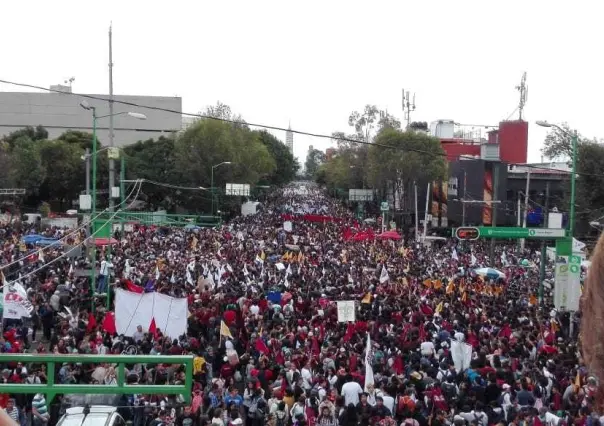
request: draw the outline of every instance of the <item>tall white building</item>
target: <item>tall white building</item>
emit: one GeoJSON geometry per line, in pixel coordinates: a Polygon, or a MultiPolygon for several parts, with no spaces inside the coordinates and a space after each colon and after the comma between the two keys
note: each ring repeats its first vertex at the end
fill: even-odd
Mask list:
{"type": "Polygon", "coordinates": [[[286,133],[286,145],[292,154],[293,154],[294,141],[293,140],[293,133],[291,130],[291,124],[290,124],[286,133]]]}

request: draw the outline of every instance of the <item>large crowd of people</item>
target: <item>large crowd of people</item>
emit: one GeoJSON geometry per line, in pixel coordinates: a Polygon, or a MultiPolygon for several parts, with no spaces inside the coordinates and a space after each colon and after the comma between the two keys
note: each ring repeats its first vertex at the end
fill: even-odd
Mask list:
{"type": "MultiPolygon", "coordinates": [[[[178,395],[126,395],[116,403],[123,417],[135,426],[159,425],[198,426],[291,426],[418,426],[561,425],[593,426],[602,421],[593,407],[598,381],[587,372],[577,345],[579,320],[554,310],[547,292],[541,304],[537,299],[539,255],[528,249],[521,253],[516,245],[500,243],[492,260],[485,244],[447,240],[425,245],[418,242],[379,238],[373,224],[359,223],[348,209],[312,186],[296,184],[271,194],[260,213],[235,219],[216,230],[139,226],[117,235],[117,244],[102,249],[97,257],[100,279],[91,290],[89,278],[77,272],[92,267],[84,256],[64,256],[66,248],[87,242],[84,228],[80,234],[54,229],[45,231],[49,237],[60,238],[69,233],[69,244],[41,247],[21,244],[22,237],[32,230],[11,225],[1,229],[0,261],[6,286],[17,281],[25,290],[33,307],[30,317],[4,320],[0,349],[4,353],[115,354],[134,349],[137,354],[195,356],[191,404],[178,395]],[[120,288],[131,291],[138,289],[188,299],[189,314],[186,335],[168,336],[160,329],[141,323],[131,336],[118,335],[112,322],[114,293],[120,288]],[[344,322],[338,311],[338,301],[354,301],[354,315],[344,322]],[[486,265],[501,271],[503,277],[488,277],[475,272],[486,265]],[[466,356],[453,351],[461,345],[468,351],[466,356]],[[107,290],[112,297],[107,308],[107,290]]],[[[0,406],[23,425],[54,425],[69,399],[66,395],[47,402],[44,395],[11,394],[0,397],[0,406]]],[[[112,364],[57,364],[55,383],[116,384],[116,368],[112,364]]],[[[184,382],[185,371],[181,365],[127,365],[127,383],[175,384],[184,382]]],[[[1,366],[2,383],[45,383],[48,374],[43,364],[14,362],[1,366]]]]}

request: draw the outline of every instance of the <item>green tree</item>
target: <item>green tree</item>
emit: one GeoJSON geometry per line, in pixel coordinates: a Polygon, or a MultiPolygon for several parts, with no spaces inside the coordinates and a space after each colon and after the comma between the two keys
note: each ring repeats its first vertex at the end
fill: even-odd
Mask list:
{"type": "Polygon", "coordinates": [[[3,137],[4,142],[7,142],[11,148],[14,147],[16,141],[20,139],[25,138],[34,141],[44,140],[48,138],[48,132],[44,127],[40,125],[36,127],[28,126],[10,133],[10,134],[3,137]]]}
{"type": "MultiPolygon", "coordinates": [[[[57,139],[79,147],[84,151],[88,148],[88,149],[92,150],[93,140],[92,134],[87,132],[78,131],[72,130],[68,130],[60,135],[57,139]]],[[[102,149],[102,144],[97,139],[97,149],[102,149]]]]}
{"type": "MultiPolygon", "coordinates": [[[[602,173],[604,169],[604,146],[596,140],[586,138],[577,133],[577,172],[579,177],[576,181],[576,196],[575,203],[578,211],[577,220],[586,223],[600,218],[604,209],[604,177],[602,173]]],[[[554,127],[550,129],[544,141],[543,154],[549,158],[567,159],[571,167],[572,149],[572,135],[574,131],[565,123],[561,125],[563,130],[554,127]]],[[[570,177],[566,185],[565,196],[566,200],[564,210],[570,210],[570,177]]]]}
{"type": "Polygon", "coordinates": [[[40,156],[42,168],[46,171],[43,182],[40,186],[40,194],[41,198],[51,201],[58,201],[61,212],[71,207],[71,201],[76,199],[81,191],[85,189],[85,169],[84,164],[81,158],[84,152],[80,146],[58,139],[56,140],[47,140],[38,142],[36,148],[40,156]]]}
{"type": "Polygon", "coordinates": [[[28,196],[38,196],[40,188],[46,177],[47,172],[43,164],[39,149],[37,147],[37,142],[32,140],[26,136],[22,136],[12,142],[13,146],[11,153],[12,165],[11,170],[12,174],[11,179],[15,186],[26,190],[28,196]]]}
{"type": "Polygon", "coordinates": [[[313,148],[308,150],[305,165],[305,172],[307,177],[311,179],[315,178],[318,171],[321,165],[325,162],[326,158],[325,153],[319,150],[313,148]]]}
{"type": "MultiPolygon", "coordinates": [[[[175,137],[170,137],[160,136],[157,140],[151,139],[144,141],[140,141],[123,149],[126,156],[126,175],[127,179],[146,179],[158,182],[178,185],[176,167],[175,144],[175,137]]],[[[167,209],[171,209],[175,204],[174,190],[167,187],[151,184],[145,184],[141,194],[154,209],[160,206],[167,209]]]]}
{"type": "Polygon", "coordinates": [[[368,152],[368,159],[365,169],[368,182],[373,188],[385,190],[388,185],[393,185],[393,189],[398,189],[398,184],[405,188],[409,182],[414,181],[429,182],[446,178],[446,169],[447,165],[444,151],[441,146],[439,139],[421,133],[411,132],[404,132],[392,129],[385,129],[377,135],[374,141],[376,145],[370,146],[368,152]],[[376,144],[392,146],[394,148],[385,148],[376,144]]]}
{"type": "MultiPolygon", "coordinates": [[[[226,161],[232,164],[214,168],[214,187],[223,188],[226,183],[237,183],[254,185],[263,177],[268,176],[276,169],[276,163],[266,146],[259,139],[256,134],[244,126],[210,119],[201,119],[179,136],[175,142],[175,168],[178,173],[178,180],[182,186],[210,188],[212,167],[226,161]]],[[[209,192],[195,191],[181,194],[185,199],[195,203],[208,213],[210,196],[209,192]]]]}
{"type": "Polygon", "coordinates": [[[254,131],[260,141],[267,149],[275,161],[275,170],[263,180],[266,184],[273,185],[282,185],[290,182],[294,180],[299,169],[299,165],[293,155],[286,146],[286,145],[273,135],[263,129],[263,131],[254,131]]]}

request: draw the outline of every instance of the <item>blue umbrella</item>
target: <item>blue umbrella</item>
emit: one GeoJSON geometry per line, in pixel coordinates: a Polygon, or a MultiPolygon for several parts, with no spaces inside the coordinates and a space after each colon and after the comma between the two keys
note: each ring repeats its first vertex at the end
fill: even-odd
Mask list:
{"type": "Polygon", "coordinates": [[[183,228],[186,230],[199,230],[200,228],[200,227],[194,224],[188,224],[183,228]]]}
{"type": "Polygon", "coordinates": [[[479,275],[486,277],[490,279],[500,279],[498,278],[505,279],[505,276],[506,277],[504,273],[498,270],[491,268],[476,268],[478,269],[474,269],[474,272],[479,275]]]}
{"type": "Polygon", "coordinates": [[[22,241],[26,244],[34,244],[39,241],[48,238],[38,234],[30,234],[22,237],[22,241]]]}

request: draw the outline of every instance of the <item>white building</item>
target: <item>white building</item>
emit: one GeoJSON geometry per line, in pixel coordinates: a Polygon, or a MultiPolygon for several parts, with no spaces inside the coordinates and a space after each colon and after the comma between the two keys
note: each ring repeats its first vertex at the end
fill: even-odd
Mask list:
{"type": "MultiPolygon", "coordinates": [[[[73,130],[92,132],[92,113],[79,105],[85,98],[69,93],[23,92],[0,92],[0,137],[28,126],[42,126],[49,132],[49,138],[55,138],[66,131],[73,130]]],[[[114,95],[114,113],[125,113],[114,117],[114,141],[116,146],[122,146],[180,131],[182,127],[181,117],[182,107],[182,98],[177,97],[114,95]],[[147,120],[141,120],[128,116],[127,112],[143,113],[147,120]],[[119,102],[134,104],[141,106],[126,105],[119,102]]],[[[109,142],[109,118],[98,118],[97,123],[97,132],[98,140],[107,146],[109,142]]],[[[86,98],[88,105],[96,107],[97,117],[109,114],[108,101],[86,98]]],[[[90,95],[107,100],[108,95],[90,95]]],[[[69,87],[61,85],[61,90],[70,91],[69,87]]]]}
{"type": "Polygon", "coordinates": [[[289,125],[286,134],[286,145],[292,154],[293,154],[294,142],[293,137],[293,133],[291,130],[291,125],[289,125]]]}

